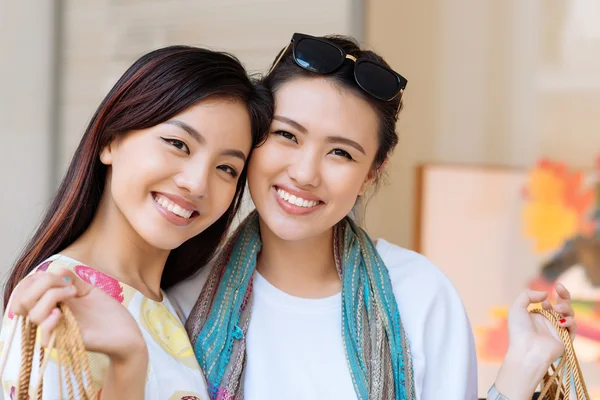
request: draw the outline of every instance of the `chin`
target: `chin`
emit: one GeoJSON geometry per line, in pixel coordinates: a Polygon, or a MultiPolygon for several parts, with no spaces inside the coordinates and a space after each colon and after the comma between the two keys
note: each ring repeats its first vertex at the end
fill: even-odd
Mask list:
{"type": "Polygon", "coordinates": [[[298,241],[317,235],[313,226],[308,223],[298,223],[294,221],[282,220],[272,221],[275,223],[269,223],[265,220],[267,227],[277,238],[287,241],[298,241]]]}
{"type": "Polygon", "coordinates": [[[164,237],[166,235],[158,235],[154,237],[150,237],[146,240],[151,246],[159,250],[171,251],[177,248],[183,244],[187,240],[178,240],[172,237],[168,238],[164,237]]]}
{"type": "Polygon", "coordinates": [[[142,239],[148,243],[151,246],[159,250],[171,251],[179,247],[186,241],[190,239],[190,237],[182,237],[181,232],[174,232],[169,229],[152,229],[143,231],[143,230],[138,231],[142,239]]]}

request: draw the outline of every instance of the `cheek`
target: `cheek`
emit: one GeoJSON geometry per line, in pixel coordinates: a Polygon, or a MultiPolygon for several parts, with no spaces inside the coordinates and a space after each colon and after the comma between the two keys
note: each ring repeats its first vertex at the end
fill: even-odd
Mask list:
{"type": "Polygon", "coordinates": [[[270,141],[268,141],[253,151],[252,157],[248,166],[248,180],[249,186],[255,186],[261,182],[269,181],[270,179],[275,177],[279,172],[285,168],[285,164],[281,161],[286,159],[285,151],[279,149],[275,144],[270,141]]]}
{"type": "Polygon", "coordinates": [[[170,174],[169,167],[175,164],[172,160],[168,160],[164,152],[158,151],[152,146],[146,145],[146,143],[140,143],[144,145],[132,148],[134,146],[124,146],[114,156],[114,160],[112,165],[113,173],[119,181],[124,181],[125,184],[139,185],[140,183],[149,182],[159,177],[170,174]]]}
{"type": "Polygon", "coordinates": [[[363,170],[351,165],[331,165],[323,170],[323,180],[326,181],[328,191],[331,196],[337,203],[342,204],[348,203],[353,205],[356,201],[367,175],[363,170]]]}
{"type": "Polygon", "coordinates": [[[236,183],[223,181],[220,177],[216,177],[213,185],[211,185],[210,193],[213,193],[211,205],[211,209],[214,214],[212,219],[216,220],[222,216],[230,206],[234,198],[236,191],[236,183]]]}

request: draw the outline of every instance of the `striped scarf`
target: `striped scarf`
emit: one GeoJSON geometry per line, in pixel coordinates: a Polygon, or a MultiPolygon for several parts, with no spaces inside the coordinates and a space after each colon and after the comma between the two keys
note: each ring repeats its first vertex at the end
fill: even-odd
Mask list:
{"type": "MultiPolygon", "coordinates": [[[[334,226],[334,245],[335,263],[342,282],[342,324],[341,328],[347,361],[358,399],[415,400],[411,358],[408,342],[406,338],[388,272],[373,243],[364,231],[347,218],[334,226]]],[[[255,210],[242,223],[228,242],[216,262],[187,322],[186,327],[199,363],[207,380],[210,398],[218,400],[242,400],[246,354],[246,335],[252,311],[252,279],[261,245],[258,215],[255,210]]]]}

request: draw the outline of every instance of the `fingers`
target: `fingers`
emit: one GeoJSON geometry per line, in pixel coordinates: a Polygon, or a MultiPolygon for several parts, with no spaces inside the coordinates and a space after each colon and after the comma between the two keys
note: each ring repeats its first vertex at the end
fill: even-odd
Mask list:
{"type": "Polygon", "coordinates": [[[565,316],[574,316],[574,311],[571,304],[571,298],[570,293],[565,286],[559,283],[557,284],[555,289],[558,296],[557,304],[554,309],[557,312],[565,316]]]}
{"type": "Polygon", "coordinates": [[[559,321],[559,324],[563,327],[568,329],[570,335],[572,340],[574,340],[577,332],[577,325],[574,318],[572,316],[568,316],[563,318],[559,321]]]}
{"type": "Polygon", "coordinates": [[[79,297],[87,295],[94,287],[94,286],[84,281],[80,278],[71,270],[63,269],[56,274],[61,277],[63,280],[67,281],[72,284],[75,288],[76,292],[76,296],[79,297]]]}
{"type": "Polygon", "coordinates": [[[552,305],[548,299],[547,299],[542,302],[542,308],[545,310],[549,310],[547,311],[553,310],[553,306],[552,305]]]}
{"type": "Polygon", "coordinates": [[[37,326],[39,330],[41,338],[41,345],[45,347],[48,346],[52,333],[57,326],[62,316],[61,312],[58,308],[54,308],[48,317],[37,326]]]}
{"type": "Polygon", "coordinates": [[[48,318],[53,309],[57,308],[58,304],[76,295],[76,290],[74,286],[70,285],[65,287],[56,288],[52,288],[45,292],[34,306],[30,310],[28,314],[30,321],[39,326],[44,320],[48,318]]]}
{"type": "Polygon", "coordinates": [[[542,302],[547,299],[548,295],[547,292],[534,291],[529,289],[522,292],[517,298],[513,304],[512,308],[518,308],[525,309],[531,304],[538,303],[542,302]]]}
{"type": "Polygon", "coordinates": [[[568,316],[574,317],[575,313],[574,314],[574,310],[570,304],[569,303],[563,304],[558,304],[553,307],[554,311],[555,311],[565,317],[568,316]]]}
{"type": "Polygon", "coordinates": [[[39,272],[24,279],[19,285],[13,294],[11,302],[11,310],[14,314],[26,316],[29,312],[38,302],[42,296],[52,288],[64,288],[71,285],[71,280],[59,275],[47,272],[39,272]]]}
{"type": "Polygon", "coordinates": [[[558,302],[566,302],[570,301],[571,298],[570,293],[563,284],[559,283],[557,283],[555,287],[555,290],[558,295],[558,302]]]}

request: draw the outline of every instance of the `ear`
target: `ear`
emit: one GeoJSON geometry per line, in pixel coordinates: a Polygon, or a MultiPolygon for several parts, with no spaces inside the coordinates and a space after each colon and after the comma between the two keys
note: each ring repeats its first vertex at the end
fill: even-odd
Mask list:
{"type": "Polygon", "coordinates": [[[100,156],[100,161],[105,165],[112,165],[113,159],[113,143],[112,141],[104,147],[101,151],[100,156]]]}
{"type": "Polygon", "coordinates": [[[373,170],[371,170],[362,185],[359,192],[359,196],[363,196],[364,194],[368,189],[376,180],[386,168],[389,162],[389,156],[377,169],[373,170]]]}

